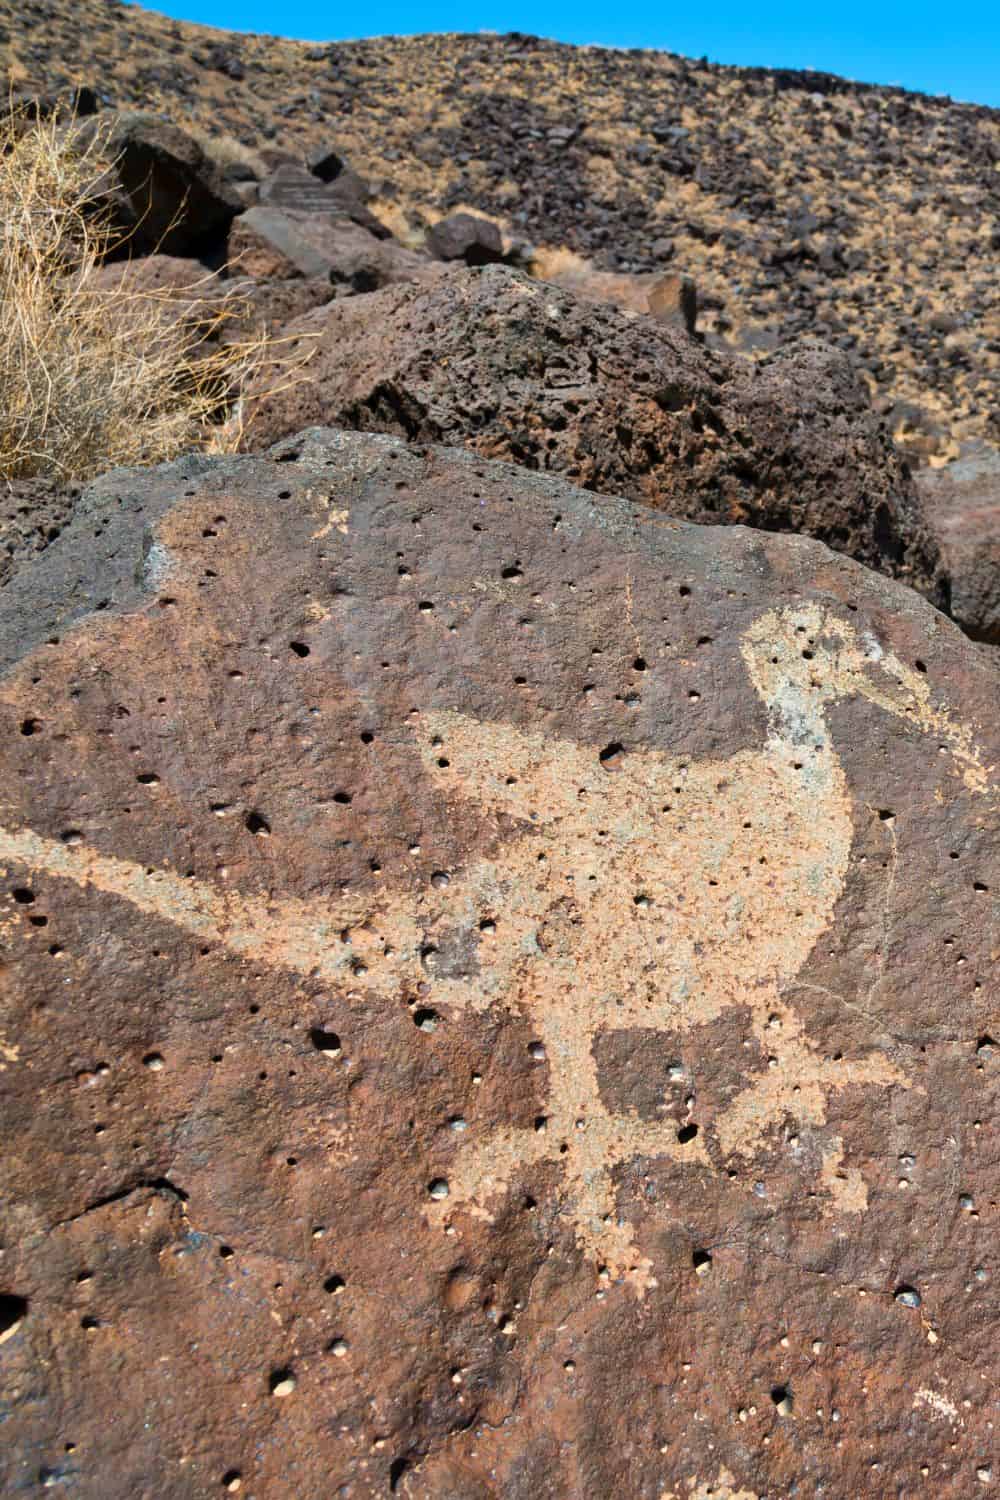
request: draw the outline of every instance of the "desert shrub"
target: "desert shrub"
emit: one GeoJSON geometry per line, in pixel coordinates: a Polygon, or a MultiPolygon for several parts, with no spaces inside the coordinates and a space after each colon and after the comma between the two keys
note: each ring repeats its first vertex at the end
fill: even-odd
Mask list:
{"type": "Polygon", "coordinates": [[[109,278],[101,266],[115,246],[111,218],[94,190],[104,167],[100,132],[84,145],[73,121],[50,119],[20,127],[0,124],[0,478],[10,480],[44,475],[81,480],[118,464],[155,463],[194,447],[234,452],[244,429],[241,391],[264,361],[266,336],[220,341],[219,324],[238,316],[239,306],[223,297],[203,295],[207,276],[192,281],[189,297],[178,298],[177,289],[135,291],[127,275],[109,278]]]}

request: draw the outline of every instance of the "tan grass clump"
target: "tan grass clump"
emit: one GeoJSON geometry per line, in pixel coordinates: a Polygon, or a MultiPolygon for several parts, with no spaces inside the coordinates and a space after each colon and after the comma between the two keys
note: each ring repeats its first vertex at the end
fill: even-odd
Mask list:
{"type": "Polygon", "coordinates": [[[85,144],[74,122],[54,119],[21,126],[0,123],[0,479],[13,480],[41,475],[80,480],[117,465],[157,463],[193,448],[235,452],[243,432],[242,389],[263,364],[269,340],[262,334],[220,343],[220,326],[241,312],[211,277],[200,277],[180,299],[177,290],[134,290],[127,275],[109,278],[100,268],[108,252],[117,248],[110,214],[94,204],[94,185],[104,166],[100,133],[85,144]]]}

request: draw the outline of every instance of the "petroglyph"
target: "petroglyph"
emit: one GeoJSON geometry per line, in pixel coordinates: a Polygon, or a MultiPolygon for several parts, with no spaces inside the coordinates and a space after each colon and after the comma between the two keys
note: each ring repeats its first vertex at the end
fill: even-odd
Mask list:
{"type": "MultiPolygon", "coordinates": [[[[970,731],[931,704],[927,682],[872,642],[862,647],[849,627],[812,605],[761,616],[742,641],[748,679],[769,709],[766,743],[722,760],[692,762],[649,749],[602,757],[596,748],[442,710],[421,715],[415,741],[427,780],[456,814],[469,803],[496,819],[499,851],[417,895],[395,892],[304,901],[247,896],[22,831],[0,832],[0,857],[112,895],[246,959],[327,980],[347,1002],[363,992],[394,1001],[421,993],[444,1016],[471,1010],[515,1011],[531,1018],[549,1089],[542,1128],[505,1128],[477,1139],[475,1124],[447,1172],[448,1192],[427,1205],[428,1215],[446,1221],[461,1211],[488,1218],[524,1169],[542,1160],[560,1163],[562,1208],[587,1256],[641,1290],[653,1272],[617,1209],[614,1172],[638,1157],[665,1158],[714,1171],[704,1131],[612,1112],[604,1100],[593,1044],[601,1032],[643,1027],[682,1035],[738,1007],[768,1062],[707,1125],[724,1160],[748,1159],[788,1117],[800,1127],[824,1127],[830,1093],[848,1087],[909,1087],[909,1078],[882,1050],[844,1061],[823,1056],[809,1039],[804,1020],[785,997],[833,915],[847,873],[852,835],[852,799],[823,715],[828,703],[858,694],[938,738],[966,786],[981,793],[991,784],[970,731]],[[435,971],[436,936],[459,931],[478,945],[475,974],[435,971]]],[[[868,1205],[863,1174],[843,1167],[843,1141],[826,1136],[819,1182],[837,1211],[858,1213],[868,1205]]]]}

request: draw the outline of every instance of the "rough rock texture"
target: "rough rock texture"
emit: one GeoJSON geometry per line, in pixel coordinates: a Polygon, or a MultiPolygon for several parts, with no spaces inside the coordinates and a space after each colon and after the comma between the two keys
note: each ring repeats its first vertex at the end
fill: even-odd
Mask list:
{"type": "Polygon", "coordinates": [[[1000,645],[1000,453],[984,447],[962,460],[935,470],[920,470],[916,479],[927,519],[939,542],[950,579],[952,615],[965,631],[976,639],[1000,645]]]}
{"type": "Polygon", "coordinates": [[[404,286],[329,306],[286,330],[316,339],[309,380],[262,403],[254,428],[261,448],[309,422],[398,433],[409,438],[467,444],[483,455],[559,472],[597,492],[621,492],[697,522],[745,523],[770,530],[806,532],[872,566],[897,574],[944,603],[936,547],[924,523],[911,477],[869,404],[866,392],[845,356],[828,346],[808,342],[759,364],[706,352],[681,332],[585,302],[503,267],[454,274],[429,290],[404,286]]]}
{"type": "Polygon", "coordinates": [[[196,1500],[230,1492],[270,1500],[397,1496],[458,1500],[917,1495],[969,1500],[999,1471],[994,1387],[1000,1256],[994,1231],[1000,1077],[994,973],[998,926],[997,667],[915,594],[807,540],[688,524],[524,470],[378,437],[311,433],[264,456],[109,475],[61,538],[0,595],[4,991],[0,1269],[0,1489],[13,1496],[58,1486],[82,1500],[196,1500]]]}
{"type": "Polygon", "coordinates": [[[540,247],[567,248],[600,271],[649,272],[665,264],[694,279],[703,298],[724,302],[730,338],[741,347],[766,347],[808,333],[839,342],[861,360],[874,397],[912,452],[957,457],[960,444],[976,438],[1000,444],[996,396],[1000,370],[1000,171],[1000,110],[809,72],[727,67],[656,51],[574,47],[521,34],[384,37],[319,46],[262,35],[225,34],[105,0],[0,0],[0,64],[49,93],[68,90],[79,78],[107,80],[117,99],[261,148],[274,141],[303,160],[313,149],[334,147],[374,186],[377,212],[418,230],[459,209],[474,210],[540,247]]]}
{"type": "Polygon", "coordinates": [[[31,479],[0,482],[0,588],[5,584],[25,559],[42,551],[60,535],[71,516],[80,492],[79,485],[66,485],[55,479],[31,479]]]}
{"type": "Polygon", "coordinates": [[[101,117],[80,127],[83,142],[96,132],[113,167],[99,185],[101,205],[111,210],[119,239],[125,235],[128,251],[158,251],[171,255],[188,255],[213,246],[223,237],[234,216],[244,208],[241,199],[197,142],[179,127],[144,113],[124,113],[109,124],[101,117]]]}

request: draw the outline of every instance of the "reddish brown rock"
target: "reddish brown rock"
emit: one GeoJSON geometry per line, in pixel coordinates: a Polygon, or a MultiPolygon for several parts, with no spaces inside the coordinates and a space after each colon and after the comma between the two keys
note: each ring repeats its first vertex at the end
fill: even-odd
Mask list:
{"type": "Polygon", "coordinates": [[[937,537],[950,579],[950,612],[966,632],[975,639],[1000,645],[1000,452],[983,446],[968,457],[939,469],[918,470],[917,483],[928,520],[937,537]]]}
{"type": "Polygon", "coordinates": [[[371,298],[335,304],[288,329],[316,339],[310,382],[262,403],[255,432],[261,448],[308,422],[395,433],[414,439],[468,444],[480,454],[558,473],[596,492],[622,493],[699,523],[746,523],[765,529],[808,533],[872,566],[901,577],[943,604],[945,597],[937,548],[925,524],[911,477],[873,411],[863,384],[845,355],[827,346],[806,341],[757,364],[705,350],[680,331],[586,302],[506,268],[454,272],[436,287],[391,287],[371,298]]]}
{"type": "Polygon", "coordinates": [[[273,208],[261,206],[252,208],[235,223],[229,237],[229,258],[232,268],[254,278],[288,280],[303,277],[326,280],[344,291],[367,292],[396,282],[417,281],[429,284],[448,274],[445,268],[425,255],[386,238],[379,238],[343,215],[283,213],[273,208]]]}
{"type": "Polygon", "coordinates": [[[310,432],[267,456],[110,474],[87,492],[68,531],[0,594],[2,685],[3,1176],[0,1245],[0,1489],[14,1495],[62,1485],[82,1500],[180,1500],[233,1492],[276,1500],[400,1496],[486,1500],[911,1494],[974,1495],[999,1464],[993,1395],[999,1259],[993,1228],[1000,1079],[996,1001],[998,674],[993,662],[912,592],[802,539],[699,527],[506,465],[370,436],[310,432]]]}

